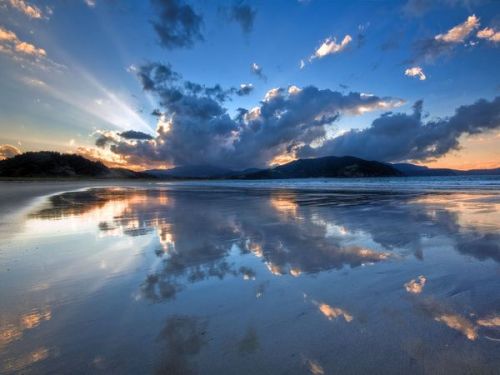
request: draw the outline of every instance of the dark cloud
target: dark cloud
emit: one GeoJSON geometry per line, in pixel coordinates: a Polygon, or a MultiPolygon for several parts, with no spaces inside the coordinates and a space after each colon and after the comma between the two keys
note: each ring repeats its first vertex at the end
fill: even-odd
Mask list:
{"type": "Polygon", "coordinates": [[[202,16],[196,13],[191,6],[181,0],[151,0],[157,12],[157,18],[152,22],[155,30],[159,38],[160,44],[167,49],[182,48],[190,48],[195,42],[204,40],[201,31],[203,20],[202,16]]]}
{"type": "Polygon", "coordinates": [[[240,96],[244,96],[248,95],[252,92],[254,88],[252,84],[242,84],[239,89],[236,89],[235,93],[240,96]]]}
{"type": "Polygon", "coordinates": [[[102,148],[106,147],[108,144],[113,142],[116,138],[115,136],[110,133],[102,132],[103,133],[98,133],[95,143],[96,146],[102,148]]]}
{"type": "Polygon", "coordinates": [[[267,81],[267,77],[263,72],[263,70],[261,66],[254,62],[254,63],[251,64],[250,68],[251,72],[260,78],[264,81],[267,81]]]}
{"type": "Polygon", "coordinates": [[[460,136],[480,133],[500,127],[500,96],[490,101],[482,99],[473,104],[460,106],[452,117],[424,122],[422,116],[422,101],[415,103],[413,114],[395,113],[387,113],[374,120],[369,128],[361,130],[354,129],[340,136],[325,142],[321,147],[313,148],[306,146],[300,150],[298,154],[303,157],[330,155],[352,155],[366,159],[384,161],[427,160],[442,156],[451,150],[458,149],[460,136]]]}
{"type": "Polygon", "coordinates": [[[228,9],[228,16],[230,20],[237,22],[241,27],[243,32],[248,34],[252,31],[255,18],[257,11],[248,5],[241,2],[238,2],[228,9]]]}
{"type": "Polygon", "coordinates": [[[181,76],[179,74],[173,71],[170,64],[148,63],[139,67],[136,74],[140,81],[142,86],[145,91],[153,91],[156,87],[171,83],[178,80],[181,76]]]}
{"type": "Polygon", "coordinates": [[[129,130],[130,131],[126,131],[119,133],[119,136],[126,139],[141,140],[147,140],[152,139],[154,138],[150,135],[139,131],[129,130]]]}
{"type": "Polygon", "coordinates": [[[300,89],[292,85],[288,89],[278,88],[270,90],[260,105],[250,110],[246,109],[239,110],[235,118],[229,115],[224,104],[234,94],[245,94],[248,89],[225,89],[218,85],[210,87],[179,79],[177,75],[172,79],[173,74],[168,67],[149,64],[139,69],[138,74],[144,88],[158,96],[164,116],[159,123],[155,139],[150,141],[130,142],[103,132],[98,140],[100,146],[109,144],[111,151],[122,156],[154,161],[162,161],[177,165],[189,165],[210,164],[230,168],[263,167],[279,154],[292,153],[296,149],[326,136],[326,126],[332,123],[343,113],[359,114],[365,111],[392,107],[401,103],[399,100],[352,92],[347,94],[311,86],[300,89]],[[168,72],[163,75],[157,72],[168,72]]]}

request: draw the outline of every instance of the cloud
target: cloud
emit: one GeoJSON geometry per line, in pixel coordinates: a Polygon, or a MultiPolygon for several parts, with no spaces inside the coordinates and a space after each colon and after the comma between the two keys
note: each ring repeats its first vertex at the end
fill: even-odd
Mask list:
{"type": "Polygon", "coordinates": [[[9,30],[1,28],[0,26],[0,42],[16,42],[18,39],[15,33],[9,30]]]}
{"type": "Polygon", "coordinates": [[[118,134],[123,138],[127,139],[140,140],[145,140],[152,139],[154,138],[150,135],[139,131],[129,130],[130,131],[125,131],[118,134]]]}
{"type": "Polygon", "coordinates": [[[500,32],[495,30],[492,28],[485,28],[477,32],[476,36],[481,39],[485,39],[491,42],[497,43],[500,42],[500,32]]]}
{"type": "Polygon", "coordinates": [[[196,13],[191,6],[181,0],[151,0],[153,4],[158,11],[157,18],[152,22],[155,30],[159,38],[160,44],[167,49],[184,48],[188,48],[193,46],[195,42],[204,40],[201,30],[203,20],[202,16],[196,13]]]}
{"type": "Polygon", "coordinates": [[[46,52],[44,49],[36,47],[36,46],[30,43],[20,40],[14,32],[3,28],[0,25],[0,51],[9,54],[14,54],[18,53],[22,55],[30,55],[36,57],[46,57],[46,52]]]}
{"type": "Polygon", "coordinates": [[[254,63],[251,64],[250,68],[252,73],[259,77],[260,78],[265,81],[267,81],[267,77],[264,75],[263,70],[261,66],[254,62],[254,63]]]}
{"type": "Polygon", "coordinates": [[[268,91],[258,106],[250,109],[241,108],[235,117],[229,116],[225,103],[241,89],[225,89],[217,85],[209,87],[181,79],[170,67],[159,64],[148,64],[138,69],[137,74],[145,89],[158,97],[162,109],[154,139],[144,141],[124,139],[116,133],[100,132],[97,141],[98,146],[107,147],[115,154],[142,160],[161,161],[175,165],[189,165],[210,164],[232,168],[261,167],[269,164],[275,157],[284,153],[293,153],[296,149],[326,137],[326,127],[338,119],[342,115],[354,115],[374,110],[391,108],[401,104],[402,100],[352,92],[347,94],[325,89],[321,90],[313,86],[303,87],[275,88],[268,91]]]}
{"type": "Polygon", "coordinates": [[[21,152],[17,147],[7,144],[3,144],[5,145],[0,145],[0,160],[1,160],[13,157],[19,154],[21,154],[21,152]]]}
{"type": "Polygon", "coordinates": [[[239,24],[243,32],[247,34],[252,31],[255,18],[257,11],[248,5],[238,2],[229,8],[228,12],[228,16],[229,20],[236,22],[239,24]]]}
{"type": "Polygon", "coordinates": [[[443,55],[452,53],[456,46],[463,43],[473,32],[480,25],[479,18],[474,15],[471,15],[462,23],[452,28],[445,33],[438,34],[432,38],[429,38],[418,41],[415,45],[415,53],[412,62],[424,61],[428,62],[432,62],[437,58],[443,55]]]}
{"type": "Polygon", "coordinates": [[[44,57],[46,56],[46,52],[45,50],[41,48],[37,48],[37,47],[30,43],[24,42],[20,42],[15,44],[15,50],[22,53],[26,54],[40,57],[44,57]]]}
{"type": "Polygon", "coordinates": [[[89,7],[94,8],[96,5],[96,0],[84,0],[85,4],[89,7]]]}
{"type": "Polygon", "coordinates": [[[327,38],[309,59],[311,62],[313,59],[320,58],[333,54],[336,54],[341,52],[350,44],[352,40],[351,35],[346,34],[340,43],[337,43],[335,37],[331,37],[327,38]]]}
{"type": "Polygon", "coordinates": [[[451,117],[424,122],[422,118],[422,102],[418,101],[413,107],[414,111],[410,114],[400,113],[387,113],[374,120],[370,126],[362,130],[353,129],[335,138],[326,141],[319,147],[315,148],[304,146],[297,155],[304,157],[331,155],[350,155],[372,160],[391,162],[411,160],[428,160],[442,156],[451,151],[459,148],[459,140],[461,136],[482,133],[500,127],[500,96],[490,101],[481,99],[472,104],[460,106],[451,117]]]}
{"type": "Polygon", "coordinates": [[[410,68],[409,68],[405,70],[405,75],[407,76],[414,77],[418,77],[419,80],[426,80],[426,76],[425,75],[422,68],[418,66],[410,68]]]}
{"type": "Polygon", "coordinates": [[[47,58],[47,52],[43,49],[31,43],[21,40],[13,31],[0,27],[0,52],[10,56],[14,61],[30,64],[43,69],[48,69],[50,68],[59,69],[63,68],[63,66],[47,58]]]}
{"type": "Polygon", "coordinates": [[[16,9],[21,12],[26,16],[33,19],[39,19],[44,18],[44,15],[42,11],[37,6],[29,4],[29,3],[23,0],[8,0],[10,6],[16,9]]]}
{"type": "Polygon", "coordinates": [[[475,29],[479,27],[479,19],[474,15],[468,17],[466,21],[454,27],[444,34],[439,34],[435,36],[435,40],[442,41],[448,43],[460,43],[464,41],[475,29]]]}
{"type": "Polygon", "coordinates": [[[239,89],[236,90],[236,94],[240,96],[243,96],[248,95],[252,92],[254,88],[252,84],[241,84],[239,88],[239,89]]]}

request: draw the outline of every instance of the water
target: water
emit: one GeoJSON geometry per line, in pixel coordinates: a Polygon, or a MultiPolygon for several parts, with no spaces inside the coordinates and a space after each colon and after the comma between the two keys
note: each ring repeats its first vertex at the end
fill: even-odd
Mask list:
{"type": "Polygon", "coordinates": [[[257,374],[408,373],[497,373],[500,363],[500,193],[491,186],[494,179],[476,179],[475,189],[472,183],[420,183],[420,188],[406,180],[405,186],[375,191],[369,181],[361,182],[371,188],[356,188],[354,181],[343,181],[340,188],[321,180],[266,182],[195,182],[175,184],[119,185],[72,190],[36,200],[27,207],[17,222],[3,232],[0,242],[0,373],[64,373],[257,374]]]}
{"type": "Polygon", "coordinates": [[[351,190],[358,191],[362,190],[385,191],[435,191],[480,190],[500,190],[500,175],[493,175],[491,176],[475,176],[401,177],[359,178],[322,178],[300,179],[256,180],[211,180],[175,182],[167,182],[159,183],[160,185],[193,186],[198,186],[264,188],[279,188],[294,189],[351,190]]]}

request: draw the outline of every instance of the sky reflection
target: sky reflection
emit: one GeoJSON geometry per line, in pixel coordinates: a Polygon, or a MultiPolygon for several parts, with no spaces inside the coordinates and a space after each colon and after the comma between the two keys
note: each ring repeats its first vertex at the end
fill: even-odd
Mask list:
{"type": "Polygon", "coordinates": [[[228,189],[179,189],[173,188],[152,189],[124,188],[97,188],[54,195],[27,216],[23,229],[1,244],[0,259],[3,269],[18,267],[18,273],[6,272],[1,275],[6,304],[2,302],[0,339],[2,371],[8,373],[34,369],[41,372],[54,370],[57,362],[104,372],[116,367],[129,374],[144,368],[144,363],[153,364],[148,373],[225,373],[230,368],[241,372],[289,370],[293,373],[329,373],[342,370],[347,364],[360,371],[382,365],[410,371],[454,369],[467,361],[470,370],[487,370],[499,364],[495,355],[500,334],[500,301],[498,293],[498,270],[500,260],[499,199],[495,194],[389,194],[228,189]],[[353,366],[349,358],[373,351],[353,366]],[[445,366],[433,355],[440,351],[449,360],[445,366]],[[433,349],[432,355],[421,347],[422,340],[433,349]],[[88,327],[80,338],[73,335],[83,327],[88,327]],[[474,362],[477,355],[490,361],[474,362]],[[464,357],[466,342],[473,343],[464,357]],[[214,363],[222,354],[227,360],[214,363]],[[290,335],[303,337],[298,343],[290,335]],[[394,353],[388,358],[381,353],[394,353]]]}

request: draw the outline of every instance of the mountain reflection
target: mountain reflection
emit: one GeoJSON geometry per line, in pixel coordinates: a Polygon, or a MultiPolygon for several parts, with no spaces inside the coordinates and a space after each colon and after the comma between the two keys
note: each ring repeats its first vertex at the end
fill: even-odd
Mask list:
{"type": "Polygon", "coordinates": [[[411,254],[420,259],[424,257],[424,242],[430,238],[446,238],[458,252],[481,260],[490,259],[500,263],[500,234],[497,227],[485,225],[481,217],[488,214],[488,223],[500,223],[498,198],[486,195],[408,194],[397,195],[337,192],[254,191],[227,190],[205,192],[197,190],[137,189],[92,189],[53,196],[45,207],[30,216],[34,219],[58,219],[63,226],[66,219],[75,218],[94,221],[100,233],[107,236],[139,236],[154,232],[158,240],[156,251],[160,265],[148,275],[141,288],[143,295],[154,302],[172,298],[188,284],[211,278],[223,278],[229,275],[250,279],[255,279],[256,271],[248,267],[237,267],[228,259],[232,251],[259,257],[272,274],[297,276],[335,269],[372,264],[411,254]]]}

